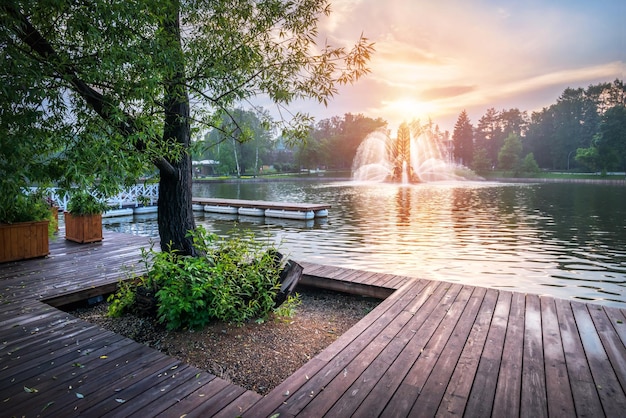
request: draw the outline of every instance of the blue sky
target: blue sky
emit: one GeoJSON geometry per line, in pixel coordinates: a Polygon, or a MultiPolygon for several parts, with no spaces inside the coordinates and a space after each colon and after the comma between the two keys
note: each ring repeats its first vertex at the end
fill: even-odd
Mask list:
{"type": "Polygon", "coordinates": [[[296,109],[306,111],[321,119],[350,112],[387,119],[394,130],[401,122],[417,118],[424,120],[430,118],[444,129],[452,130],[459,113],[466,109],[474,125],[490,106],[500,110],[514,107],[531,112],[553,104],[566,87],[586,87],[600,82],[626,78],[626,1],[591,0],[587,1],[546,0],[539,1],[451,0],[331,0],[333,13],[320,21],[320,37],[333,45],[352,45],[361,33],[375,43],[376,51],[370,64],[372,73],[355,84],[344,87],[326,108],[316,103],[301,103],[296,109]]]}

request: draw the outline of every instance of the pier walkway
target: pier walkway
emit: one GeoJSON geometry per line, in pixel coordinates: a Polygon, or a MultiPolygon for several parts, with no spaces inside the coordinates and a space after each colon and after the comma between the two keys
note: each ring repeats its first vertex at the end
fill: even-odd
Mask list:
{"type": "Polygon", "coordinates": [[[135,342],[75,318],[53,306],[93,297],[113,289],[128,265],[138,270],[140,248],[150,245],[145,238],[105,231],[104,242],[80,245],[59,238],[51,244],[51,254],[47,258],[0,264],[0,396],[3,416],[142,416],[188,417],[197,416],[294,417],[401,416],[601,416],[622,417],[626,408],[626,310],[600,305],[452,283],[304,263],[304,283],[328,288],[386,297],[374,310],[265,397],[244,389],[135,342]]]}

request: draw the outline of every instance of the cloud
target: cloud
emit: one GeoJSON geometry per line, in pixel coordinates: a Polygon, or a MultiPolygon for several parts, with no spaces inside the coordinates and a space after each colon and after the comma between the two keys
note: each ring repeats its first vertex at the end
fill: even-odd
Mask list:
{"type": "Polygon", "coordinates": [[[461,110],[467,110],[472,120],[477,121],[487,108],[506,109],[514,107],[531,112],[553,104],[566,87],[581,87],[626,77],[626,27],[623,23],[626,3],[603,0],[592,2],[544,2],[537,0],[518,2],[511,0],[450,0],[434,2],[427,0],[331,0],[331,16],[320,18],[319,39],[322,45],[327,40],[332,45],[350,48],[362,33],[374,43],[376,50],[369,64],[371,73],[354,84],[340,87],[338,95],[325,107],[314,101],[294,103],[293,110],[309,112],[319,120],[349,113],[385,118],[393,130],[404,120],[430,118],[444,129],[452,129],[461,110]]]}
{"type": "Polygon", "coordinates": [[[433,88],[428,89],[421,92],[420,98],[424,100],[430,100],[445,99],[462,95],[476,90],[477,86],[475,85],[458,85],[456,86],[448,86],[433,88]]]}

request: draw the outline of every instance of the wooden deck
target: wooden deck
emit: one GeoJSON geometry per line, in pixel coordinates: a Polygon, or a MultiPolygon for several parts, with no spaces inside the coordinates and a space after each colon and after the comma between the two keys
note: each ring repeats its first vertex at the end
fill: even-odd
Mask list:
{"type": "Polygon", "coordinates": [[[132,341],[75,318],[47,304],[90,297],[115,286],[123,266],[137,261],[140,248],[148,245],[147,239],[106,232],[104,242],[80,246],[60,239],[52,244],[49,258],[0,265],[0,391],[3,416],[225,416],[267,417],[279,413],[279,417],[424,416],[623,416],[626,409],[626,310],[507,291],[303,263],[305,270],[304,283],[348,291],[390,295],[382,303],[336,341],[264,398],[132,341]]]}

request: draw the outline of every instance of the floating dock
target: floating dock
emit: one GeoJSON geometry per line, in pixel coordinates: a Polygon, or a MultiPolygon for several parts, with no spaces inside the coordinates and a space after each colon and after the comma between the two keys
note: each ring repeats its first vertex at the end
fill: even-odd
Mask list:
{"type": "Polygon", "coordinates": [[[277,202],[250,200],[207,198],[194,198],[192,199],[195,209],[211,213],[234,214],[252,216],[278,218],[302,220],[310,220],[316,218],[323,218],[328,217],[328,209],[332,206],[324,204],[277,202]]]}

